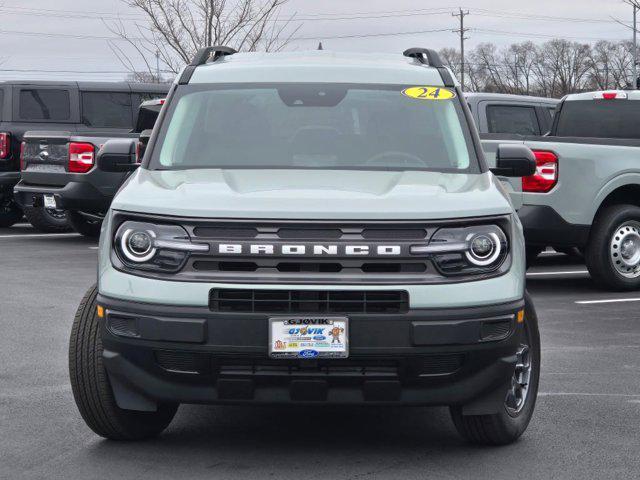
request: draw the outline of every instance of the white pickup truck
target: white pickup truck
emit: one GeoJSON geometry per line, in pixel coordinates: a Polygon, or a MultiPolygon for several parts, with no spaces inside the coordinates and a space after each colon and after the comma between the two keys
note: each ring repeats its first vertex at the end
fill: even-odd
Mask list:
{"type": "Polygon", "coordinates": [[[558,104],[550,132],[544,135],[512,135],[481,133],[485,155],[490,166],[494,160],[493,153],[499,143],[523,143],[534,151],[537,159],[537,171],[533,176],[510,182],[512,189],[511,195],[523,224],[529,255],[535,255],[545,246],[576,247],[584,251],[586,264],[593,279],[606,288],[617,290],[632,290],[640,288],[640,148],[640,91],[599,91],[568,95],[558,104]]]}

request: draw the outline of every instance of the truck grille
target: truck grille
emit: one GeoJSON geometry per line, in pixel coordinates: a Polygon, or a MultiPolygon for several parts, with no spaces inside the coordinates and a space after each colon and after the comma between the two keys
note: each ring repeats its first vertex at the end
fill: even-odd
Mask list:
{"type": "Polygon", "coordinates": [[[210,310],[220,312],[265,313],[307,313],[311,314],[324,313],[356,313],[393,314],[407,312],[409,304],[409,300],[407,291],[380,290],[362,291],[344,290],[338,291],[316,290],[272,290],[250,289],[212,289],[210,293],[210,310]]]}
{"type": "Polygon", "coordinates": [[[198,221],[185,225],[195,242],[210,244],[209,254],[192,255],[180,274],[187,280],[215,281],[221,283],[256,283],[266,284],[295,283],[318,284],[344,283],[365,284],[406,284],[442,280],[430,260],[410,255],[411,245],[426,244],[437,227],[421,222],[388,222],[383,221],[364,223],[349,222],[267,221],[262,220],[248,221],[198,221]],[[365,254],[349,252],[348,248],[367,249],[365,254]],[[269,248],[269,252],[262,251],[254,252],[252,248],[269,248]],[[286,252],[284,248],[294,248],[295,252],[286,252]],[[321,253],[315,249],[325,249],[321,253]]]}

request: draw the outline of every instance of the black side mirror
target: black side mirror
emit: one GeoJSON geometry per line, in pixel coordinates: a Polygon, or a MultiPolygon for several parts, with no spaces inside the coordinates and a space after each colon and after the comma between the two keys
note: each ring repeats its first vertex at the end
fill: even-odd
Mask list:
{"type": "Polygon", "coordinates": [[[97,157],[97,161],[98,169],[107,172],[126,172],[135,170],[139,165],[136,161],[136,146],[139,139],[111,139],[106,142],[99,151],[97,157]]]}
{"type": "Polygon", "coordinates": [[[502,144],[498,146],[496,154],[496,167],[490,170],[496,175],[510,177],[522,177],[532,175],[536,172],[536,160],[532,150],[521,144],[502,144]]]}

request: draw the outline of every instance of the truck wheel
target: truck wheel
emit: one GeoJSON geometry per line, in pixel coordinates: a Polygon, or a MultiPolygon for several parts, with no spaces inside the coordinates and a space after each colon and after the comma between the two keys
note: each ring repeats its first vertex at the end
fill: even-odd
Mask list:
{"type": "Polygon", "coordinates": [[[72,229],[84,236],[91,238],[98,238],[100,235],[102,220],[92,219],[83,216],[80,212],[68,210],[66,214],[68,222],[72,229]]]}
{"type": "Polygon", "coordinates": [[[114,440],[139,440],[158,436],[169,424],[177,411],[177,405],[159,404],[157,412],[143,412],[120,409],[116,404],[107,374],[102,364],[102,348],[100,332],[100,322],[96,312],[97,287],[93,285],[88,291],[82,300],[76,313],[71,334],[69,352],[69,367],[72,390],[76,404],[87,425],[98,435],[114,440]]]}
{"type": "Polygon", "coordinates": [[[483,445],[503,445],[511,443],[518,439],[527,428],[534,411],[539,383],[540,361],[540,342],[537,316],[530,297],[526,293],[525,298],[525,309],[524,332],[517,354],[517,361],[510,388],[506,393],[505,399],[501,409],[498,413],[490,415],[462,415],[462,407],[450,407],[452,419],[457,430],[468,442],[483,445]]]}
{"type": "Polygon", "coordinates": [[[36,230],[46,233],[56,233],[69,231],[70,229],[66,216],[62,210],[55,210],[38,207],[28,207],[24,209],[24,214],[27,219],[36,230]]]}
{"type": "Polygon", "coordinates": [[[15,202],[10,196],[0,197],[0,227],[10,227],[22,219],[23,213],[19,206],[15,202]]]}
{"type": "Polygon", "coordinates": [[[634,290],[640,288],[640,207],[632,205],[611,205],[600,212],[593,223],[589,243],[587,247],[585,261],[590,274],[594,281],[604,287],[616,290],[634,290]]]}

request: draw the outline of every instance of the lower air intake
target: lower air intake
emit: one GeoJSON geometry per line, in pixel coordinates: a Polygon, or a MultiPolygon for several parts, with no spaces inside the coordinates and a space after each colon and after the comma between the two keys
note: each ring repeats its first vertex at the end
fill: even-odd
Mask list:
{"type": "Polygon", "coordinates": [[[213,289],[210,293],[210,307],[211,311],[228,312],[265,313],[327,313],[331,314],[340,313],[357,313],[390,314],[402,313],[408,310],[409,302],[408,293],[404,291],[389,291],[375,290],[361,291],[343,290],[339,291],[317,290],[265,290],[243,289],[213,289]]]}
{"type": "Polygon", "coordinates": [[[164,369],[171,372],[195,374],[204,374],[210,372],[210,355],[187,352],[160,350],[156,350],[155,355],[157,364],[164,369]]]}

